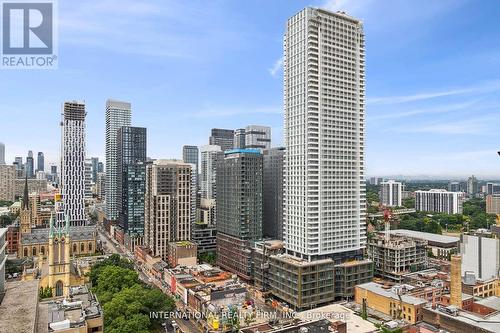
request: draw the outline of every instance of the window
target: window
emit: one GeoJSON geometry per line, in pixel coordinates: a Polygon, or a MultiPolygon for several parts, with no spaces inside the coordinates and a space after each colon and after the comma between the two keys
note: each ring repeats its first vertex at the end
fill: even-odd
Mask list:
{"type": "Polygon", "coordinates": [[[63,282],[60,280],[58,280],[56,284],[56,291],[55,295],[56,297],[59,296],[63,296],[63,282]]]}

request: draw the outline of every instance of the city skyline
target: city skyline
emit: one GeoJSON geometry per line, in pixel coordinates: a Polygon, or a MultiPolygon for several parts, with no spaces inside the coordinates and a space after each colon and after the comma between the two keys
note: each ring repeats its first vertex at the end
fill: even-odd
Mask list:
{"type": "Polygon", "coordinates": [[[181,158],[183,145],[207,145],[211,128],[239,129],[249,124],[272,126],[273,146],[283,145],[283,118],[281,56],[285,19],[307,4],[332,10],[342,10],[363,20],[367,36],[367,122],[366,176],[396,175],[464,177],[471,174],[490,179],[500,176],[500,161],[495,153],[498,149],[494,125],[500,116],[495,112],[499,101],[494,95],[500,88],[496,54],[499,50],[489,42],[497,37],[496,29],[489,29],[498,13],[492,2],[483,2],[480,9],[469,1],[401,4],[391,1],[375,5],[373,1],[314,1],[310,3],[277,1],[266,5],[267,10],[255,15],[242,16],[244,12],[255,13],[257,4],[214,3],[210,8],[197,3],[161,4],[157,2],[106,1],[86,4],[84,9],[77,3],[60,3],[60,62],[58,71],[5,71],[1,85],[6,93],[0,115],[4,120],[15,111],[16,118],[0,123],[0,141],[6,144],[6,163],[11,164],[15,156],[26,156],[27,150],[44,151],[46,166],[58,162],[57,131],[60,105],[67,100],[85,100],[88,112],[88,157],[95,156],[104,161],[104,123],[106,98],[114,98],[131,102],[134,110],[134,125],[149,128],[149,155],[154,158],[181,158]],[[133,35],[123,21],[134,21],[145,18],[153,23],[136,25],[133,35]],[[20,132],[21,125],[33,135],[23,137],[20,132]],[[159,24],[159,20],[177,24],[177,28],[159,24]],[[67,80],[77,74],[80,79],[69,84],[67,80]],[[84,14],[91,11],[96,13],[91,19],[84,14]],[[31,98],[20,97],[29,90],[31,98]],[[125,43],[125,37],[131,35],[131,43],[125,43]],[[117,32],[110,28],[114,25],[122,29],[117,32]]]}

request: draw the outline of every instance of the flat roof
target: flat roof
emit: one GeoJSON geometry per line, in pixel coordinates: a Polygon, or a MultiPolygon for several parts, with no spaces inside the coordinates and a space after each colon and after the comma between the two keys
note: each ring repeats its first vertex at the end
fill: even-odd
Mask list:
{"type": "Polygon", "coordinates": [[[480,304],[487,307],[491,308],[497,311],[500,311],[500,297],[495,296],[492,296],[488,297],[478,301],[475,301],[475,303],[480,304]]]}
{"type": "Polygon", "coordinates": [[[493,332],[500,332],[500,314],[493,314],[489,316],[485,317],[480,316],[476,314],[467,311],[459,310],[459,314],[456,316],[440,311],[438,308],[434,309],[428,305],[425,309],[434,313],[438,313],[440,316],[444,316],[450,318],[450,320],[455,320],[480,328],[493,332]]]}
{"type": "Polygon", "coordinates": [[[411,230],[403,229],[396,229],[394,230],[389,230],[390,234],[399,235],[416,238],[422,239],[426,240],[430,242],[447,244],[456,243],[460,240],[458,237],[441,235],[437,234],[430,233],[411,230]]]}
{"type": "MultiPolygon", "coordinates": [[[[369,282],[356,286],[358,287],[388,298],[391,298],[395,300],[399,301],[399,296],[395,293],[388,289],[384,289],[381,284],[374,282],[369,282]]],[[[420,305],[428,303],[426,300],[412,296],[408,295],[401,295],[401,300],[405,303],[413,305],[420,305]]]]}
{"type": "Polygon", "coordinates": [[[33,280],[31,281],[10,281],[5,283],[6,293],[2,302],[0,305],[0,332],[32,333],[36,330],[35,325],[37,313],[38,293],[39,280],[33,280]]]}
{"type": "Polygon", "coordinates": [[[332,304],[325,306],[300,312],[295,315],[302,320],[309,320],[307,321],[322,319],[328,319],[331,323],[340,320],[347,323],[347,333],[364,333],[379,332],[378,328],[372,323],[363,319],[350,309],[340,304],[332,304]]]}

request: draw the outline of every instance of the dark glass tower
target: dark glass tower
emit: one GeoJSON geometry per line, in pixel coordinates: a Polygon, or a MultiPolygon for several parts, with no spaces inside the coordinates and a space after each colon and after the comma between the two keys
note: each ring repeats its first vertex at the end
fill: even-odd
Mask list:
{"type": "Polygon", "coordinates": [[[136,245],[142,245],[144,233],[144,207],[146,176],[146,170],[145,166],[146,158],[146,128],[124,126],[118,130],[117,139],[117,203],[119,220],[119,224],[123,229],[124,233],[128,236],[126,240],[128,246],[132,248],[136,245]]]}

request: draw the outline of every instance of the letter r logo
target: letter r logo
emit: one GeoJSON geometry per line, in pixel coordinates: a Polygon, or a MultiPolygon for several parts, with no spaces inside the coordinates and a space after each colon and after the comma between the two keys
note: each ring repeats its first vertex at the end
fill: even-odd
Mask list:
{"type": "Polygon", "coordinates": [[[2,5],[2,38],[3,54],[53,54],[53,3],[47,3],[3,2],[2,5]]]}

